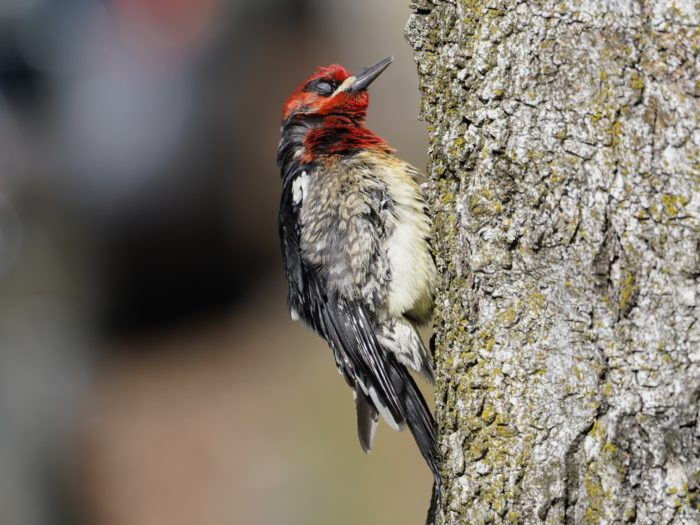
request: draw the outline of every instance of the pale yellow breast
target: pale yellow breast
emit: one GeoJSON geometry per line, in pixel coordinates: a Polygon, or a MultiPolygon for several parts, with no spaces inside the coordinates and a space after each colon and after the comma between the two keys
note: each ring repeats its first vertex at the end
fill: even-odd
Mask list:
{"type": "Polygon", "coordinates": [[[385,247],[389,262],[391,273],[387,305],[389,315],[396,316],[407,314],[417,319],[427,321],[432,311],[436,270],[427,239],[430,233],[430,222],[424,211],[424,199],[418,184],[411,174],[416,169],[394,157],[387,156],[375,163],[377,176],[385,182],[389,195],[394,202],[396,220],[392,232],[385,242],[385,247]]]}

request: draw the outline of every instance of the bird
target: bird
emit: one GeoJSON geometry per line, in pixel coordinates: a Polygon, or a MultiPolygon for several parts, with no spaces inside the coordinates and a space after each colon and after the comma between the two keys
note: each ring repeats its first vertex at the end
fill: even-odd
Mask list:
{"type": "Polygon", "coordinates": [[[433,381],[433,361],[416,328],[430,321],[433,309],[437,272],[429,241],[431,225],[426,200],[421,185],[424,178],[420,171],[401,159],[387,143],[367,127],[368,87],[393,61],[391,56],[352,75],[338,63],[319,68],[293,91],[283,106],[277,162],[281,172],[282,186],[278,226],[287,284],[291,317],[309,327],[328,343],[339,371],[352,390],[356,406],[358,440],[364,452],[372,451],[379,415],[394,430],[408,427],[435,480],[429,516],[439,496],[439,462],[436,423],[409,369],[433,381]]]}

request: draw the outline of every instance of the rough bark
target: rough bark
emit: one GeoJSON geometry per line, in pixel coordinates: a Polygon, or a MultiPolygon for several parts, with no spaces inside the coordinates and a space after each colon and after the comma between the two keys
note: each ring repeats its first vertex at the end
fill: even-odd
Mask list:
{"type": "Polygon", "coordinates": [[[423,98],[422,115],[430,124],[430,168],[435,254],[441,276],[435,318],[437,409],[444,480],[440,523],[593,523],[688,524],[700,522],[700,77],[700,3],[677,1],[523,1],[416,0],[406,36],[415,50],[423,98]]]}

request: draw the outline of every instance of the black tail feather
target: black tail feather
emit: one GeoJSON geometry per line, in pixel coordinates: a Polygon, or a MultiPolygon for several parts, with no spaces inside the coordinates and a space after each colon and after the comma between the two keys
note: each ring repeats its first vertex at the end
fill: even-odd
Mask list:
{"type": "Polygon", "coordinates": [[[414,380],[406,368],[395,359],[393,354],[390,359],[391,363],[390,378],[403,406],[406,423],[416,442],[419,449],[435,478],[439,480],[439,458],[437,448],[436,424],[426,403],[414,380]]]}
{"type": "Polygon", "coordinates": [[[403,405],[406,423],[421,453],[432,472],[434,479],[434,483],[430,507],[427,520],[428,525],[434,523],[440,499],[440,466],[437,445],[437,427],[425,400],[408,370],[391,355],[390,360],[391,371],[390,377],[394,387],[403,405]]]}
{"type": "Polygon", "coordinates": [[[440,482],[436,479],[434,482],[432,492],[429,510],[428,511],[426,521],[426,525],[435,525],[437,521],[437,513],[440,503],[440,482]]]}

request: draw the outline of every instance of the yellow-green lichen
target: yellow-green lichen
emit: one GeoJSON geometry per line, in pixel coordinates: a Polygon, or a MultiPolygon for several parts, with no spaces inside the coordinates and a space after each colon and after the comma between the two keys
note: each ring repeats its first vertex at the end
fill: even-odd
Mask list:
{"type": "Polygon", "coordinates": [[[637,91],[641,91],[644,88],[645,84],[644,80],[642,76],[635,72],[630,77],[630,84],[633,89],[637,91]]]}
{"type": "Polygon", "coordinates": [[[482,410],[481,417],[485,424],[489,425],[495,421],[496,417],[496,412],[491,404],[486,404],[482,410]]]}
{"type": "Polygon", "coordinates": [[[599,524],[603,515],[603,510],[605,495],[601,482],[597,475],[590,470],[586,472],[584,480],[584,485],[587,497],[587,505],[583,519],[583,523],[588,524],[599,524]]]}
{"type": "Polygon", "coordinates": [[[611,139],[611,143],[614,147],[620,144],[620,138],[622,134],[622,122],[615,120],[611,125],[610,131],[611,139]]]}
{"type": "Polygon", "coordinates": [[[620,311],[627,312],[632,305],[632,302],[638,290],[635,274],[630,271],[626,272],[623,280],[621,284],[620,292],[619,305],[620,311]]]}
{"type": "Polygon", "coordinates": [[[545,298],[543,294],[537,290],[533,290],[526,296],[526,300],[527,306],[529,311],[534,313],[539,314],[543,307],[545,303],[545,298]]]}
{"type": "Polygon", "coordinates": [[[688,202],[688,198],[684,196],[680,195],[668,194],[664,194],[660,197],[663,205],[664,211],[669,217],[676,217],[688,202]]]}
{"type": "Polygon", "coordinates": [[[500,322],[507,326],[511,326],[516,318],[516,314],[515,309],[511,306],[500,312],[498,319],[500,322]]]}

